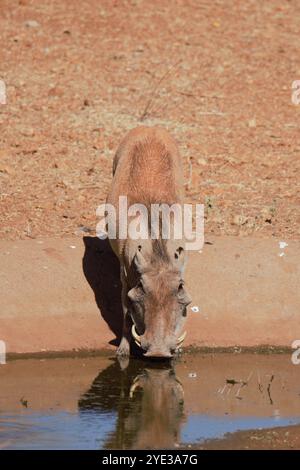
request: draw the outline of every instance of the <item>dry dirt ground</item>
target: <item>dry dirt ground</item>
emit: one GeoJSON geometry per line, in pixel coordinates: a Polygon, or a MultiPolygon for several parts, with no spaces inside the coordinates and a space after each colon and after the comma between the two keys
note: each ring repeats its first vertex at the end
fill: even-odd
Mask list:
{"type": "Polygon", "coordinates": [[[0,105],[0,238],[7,239],[48,236],[60,237],[95,229],[97,218],[95,214],[96,207],[105,200],[111,177],[112,157],[119,141],[129,129],[141,123],[152,125],[160,124],[169,129],[178,140],[185,164],[186,192],[187,200],[206,203],[206,233],[244,235],[253,234],[300,239],[299,179],[300,159],[300,105],[291,104],[292,82],[300,78],[299,46],[300,30],[300,5],[297,0],[251,1],[153,0],[83,0],[79,2],[64,0],[0,0],[0,79],[6,83],[7,103],[0,105]]]}

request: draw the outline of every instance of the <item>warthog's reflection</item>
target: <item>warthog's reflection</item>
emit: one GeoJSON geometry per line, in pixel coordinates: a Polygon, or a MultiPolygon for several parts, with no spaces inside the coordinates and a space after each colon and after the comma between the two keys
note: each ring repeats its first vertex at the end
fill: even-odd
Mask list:
{"type": "Polygon", "coordinates": [[[99,374],[92,384],[90,389],[79,399],[79,409],[83,411],[88,410],[101,413],[117,412],[115,430],[107,436],[104,447],[108,449],[152,448],[172,448],[179,438],[180,426],[183,419],[183,411],[184,395],[182,386],[176,377],[173,367],[169,364],[158,363],[150,364],[137,360],[131,360],[127,368],[123,371],[117,361],[99,374]]]}

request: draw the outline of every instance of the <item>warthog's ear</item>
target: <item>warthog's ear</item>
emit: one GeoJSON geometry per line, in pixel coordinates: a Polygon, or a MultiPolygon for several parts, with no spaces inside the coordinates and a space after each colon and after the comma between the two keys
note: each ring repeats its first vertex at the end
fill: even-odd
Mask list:
{"type": "Polygon", "coordinates": [[[187,306],[188,305],[190,304],[192,300],[191,298],[185,289],[184,286],[183,282],[182,281],[179,285],[178,290],[178,298],[179,302],[187,306]]]}
{"type": "Polygon", "coordinates": [[[138,272],[141,273],[144,271],[147,265],[146,261],[142,253],[141,252],[141,246],[139,245],[138,249],[134,257],[134,264],[138,272]]]}
{"type": "Polygon", "coordinates": [[[173,257],[174,255],[174,262],[175,266],[179,269],[181,273],[183,273],[185,266],[185,259],[186,261],[185,255],[185,251],[183,247],[181,246],[179,246],[175,251],[173,257]]]}

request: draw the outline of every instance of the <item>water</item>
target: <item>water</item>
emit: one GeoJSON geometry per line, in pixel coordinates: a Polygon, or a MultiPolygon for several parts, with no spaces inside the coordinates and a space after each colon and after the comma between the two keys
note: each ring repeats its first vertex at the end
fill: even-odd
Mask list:
{"type": "Polygon", "coordinates": [[[300,424],[300,391],[297,366],[292,366],[289,355],[240,355],[220,354],[186,356],[172,364],[166,363],[151,363],[139,360],[130,360],[129,364],[123,363],[121,368],[118,361],[105,357],[98,358],[27,360],[12,361],[0,368],[0,449],[75,449],[186,448],[190,445],[199,445],[209,439],[221,438],[228,433],[245,430],[300,424]]]}

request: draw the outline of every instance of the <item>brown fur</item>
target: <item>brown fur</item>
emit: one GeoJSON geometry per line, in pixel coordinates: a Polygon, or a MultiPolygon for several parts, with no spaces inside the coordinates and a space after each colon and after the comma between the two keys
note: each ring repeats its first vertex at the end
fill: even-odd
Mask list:
{"type": "Polygon", "coordinates": [[[127,195],[129,204],[139,203],[147,205],[153,203],[162,203],[171,204],[177,202],[182,202],[183,197],[182,172],[182,168],[178,150],[176,144],[167,132],[161,128],[149,128],[144,126],[131,130],[120,145],[115,157],[113,166],[114,172],[114,180],[108,202],[116,203],[119,195],[127,195]]]}
{"type": "MultiPolygon", "coordinates": [[[[137,317],[135,322],[138,328],[145,330],[144,338],[147,349],[155,343],[160,350],[163,336],[169,337],[169,343],[175,343],[175,316],[168,312],[176,310],[178,302],[176,294],[181,277],[181,270],[184,255],[180,256],[182,243],[163,240],[141,240],[110,240],[113,249],[119,258],[121,267],[122,299],[124,314],[124,335],[119,350],[120,354],[128,354],[130,335],[130,314],[132,318],[132,304],[139,295],[143,295],[143,309],[147,310],[142,326],[137,317]],[[142,292],[141,288],[136,287],[143,277],[149,288],[149,292],[142,292]],[[143,268],[138,268],[135,263],[138,257],[142,258],[143,268]],[[127,298],[131,296],[131,301],[127,298]]],[[[183,192],[182,167],[180,157],[176,143],[167,131],[158,127],[149,128],[143,126],[130,131],[120,145],[116,153],[113,165],[113,181],[107,202],[114,205],[118,215],[119,195],[127,196],[128,206],[136,203],[143,204],[149,209],[152,204],[166,204],[183,203],[183,192]]],[[[120,216],[125,218],[125,213],[120,216]]]]}

